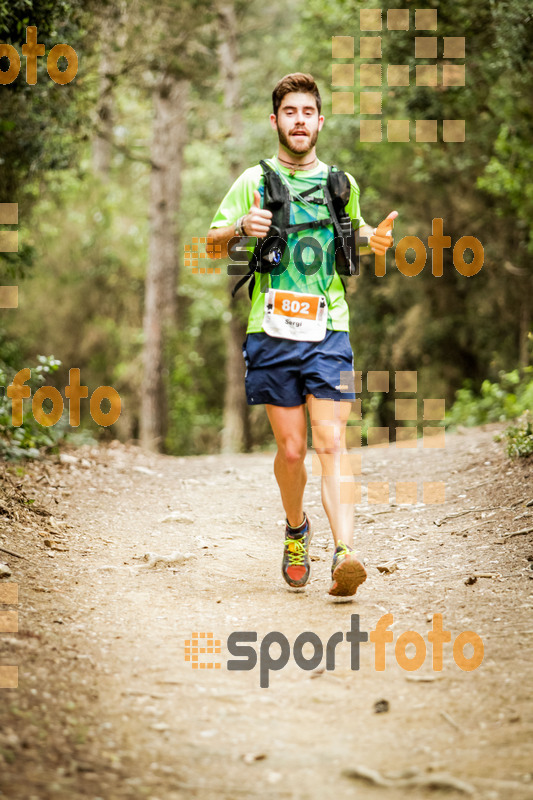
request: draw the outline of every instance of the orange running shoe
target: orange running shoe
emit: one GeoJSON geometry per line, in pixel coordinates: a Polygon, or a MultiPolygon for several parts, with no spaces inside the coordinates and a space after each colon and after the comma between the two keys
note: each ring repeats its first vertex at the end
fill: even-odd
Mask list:
{"type": "Polygon", "coordinates": [[[292,588],[300,588],[306,585],[310,577],[310,569],[309,546],[312,536],[310,523],[306,513],[304,515],[306,524],[302,531],[296,534],[291,534],[288,525],[286,528],[286,536],[284,544],[284,548],[282,564],[282,573],[285,580],[292,588]]]}
{"type": "Polygon", "coordinates": [[[367,576],[365,568],[359,559],[356,557],[354,549],[339,541],[334,553],[332,567],[332,583],[328,594],[335,596],[353,596],[356,592],[358,587],[366,580],[367,576]]]}

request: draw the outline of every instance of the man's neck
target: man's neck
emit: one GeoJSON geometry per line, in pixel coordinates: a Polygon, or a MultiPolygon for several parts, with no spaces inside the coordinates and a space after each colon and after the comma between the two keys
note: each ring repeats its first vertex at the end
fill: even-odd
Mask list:
{"type": "Polygon", "coordinates": [[[280,163],[285,167],[291,170],[292,173],[298,170],[306,170],[313,169],[318,163],[318,159],[316,155],[316,148],[314,147],[309,151],[305,153],[299,154],[288,151],[280,145],[278,149],[277,157],[280,163]]]}

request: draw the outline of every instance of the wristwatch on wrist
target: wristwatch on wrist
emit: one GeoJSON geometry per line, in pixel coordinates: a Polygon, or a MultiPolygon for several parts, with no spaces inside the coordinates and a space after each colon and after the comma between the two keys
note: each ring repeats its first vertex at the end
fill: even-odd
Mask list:
{"type": "Polygon", "coordinates": [[[235,229],[235,235],[239,236],[243,236],[244,234],[244,230],[243,226],[244,216],[241,216],[236,222],[234,227],[235,229]]]}

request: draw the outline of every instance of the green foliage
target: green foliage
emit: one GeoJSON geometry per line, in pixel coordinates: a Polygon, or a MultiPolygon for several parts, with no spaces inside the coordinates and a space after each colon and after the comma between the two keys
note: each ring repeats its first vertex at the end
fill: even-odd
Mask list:
{"type": "MultiPolygon", "coordinates": [[[[67,424],[65,418],[61,419],[53,426],[46,427],[37,423],[32,412],[31,399],[23,400],[23,406],[24,412],[22,425],[15,427],[12,423],[12,402],[4,392],[0,398],[0,456],[8,459],[27,458],[38,458],[42,450],[48,451],[56,447],[61,440],[65,437],[67,424]]],[[[52,356],[47,357],[42,355],[37,357],[38,365],[30,369],[31,377],[27,384],[30,388],[32,396],[39,387],[44,384],[45,377],[58,370],[60,362],[52,356]]],[[[7,386],[18,370],[7,366],[0,361],[0,384],[7,386]]],[[[44,402],[45,411],[50,411],[46,407],[47,401],[44,402]]]]}
{"type": "Polygon", "coordinates": [[[516,418],[524,412],[533,409],[533,368],[528,367],[521,376],[519,370],[514,370],[508,373],[501,372],[497,383],[486,380],[482,382],[479,393],[475,391],[468,381],[456,394],[456,400],[446,416],[446,425],[451,428],[459,424],[470,426],[516,418]]]}
{"type": "Polygon", "coordinates": [[[177,455],[209,453],[218,452],[223,413],[225,345],[219,319],[224,312],[224,305],[221,299],[212,298],[207,290],[199,288],[195,292],[197,303],[189,313],[194,322],[185,330],[175,334],[169,343],[171,370],[168,382],[168,397],[170,425],[166,441],[166,451],[177,455]]]}
{"type": "Polygon", "coordinates": [[[517,424],[509,426],[504,433],[507,440],[507,453],[510,458],[527,457],[533,454],[533,416],[530,412],[517,421],[517,424]]]}
{"type": "MultiPolygon", "coordinates": [[[[90,106],[88,100],[88,84],[84,79],[86,62],[82,54],[82,46],[89,47],[94,43],[94,35],[86,26],[91,26],[91,13],[100,5],[98,0],[79,2],[75,0],[0,0],[0,42],[12,45],[20,55],[26,40],[27,26],[37,26],[37,43],[45,45],[45,56],[37,57],[37,84],[29,85],[26,81],[25,59],[21,57],[21,68],[18,77],[10,84],[0,86],[0,202],[18,202],[19,220],[29,226],[31,213],[36,199],[45,190],[44,175],[47,171],[63,170],[75,165],[78,146],[85,136],[90,106]],[[46,67],[46,57],[52,47],[59,43],[66,43],[75,49],[79,57],[78,75],[71,83],[63,86],[58,85],[49,78],[46,67]]],[[[15,254],[0,253],[0,284],[6,279],[24,278],[34,266],[37,253],[21,236],[19,252],[15,254]]],[[[7,68],[7,59],[2,59],[2,68],[7,68]]]]}
{"type": "MultiPolygon", "coordinates": [[[[405,0],[368,0],[363,7],[383,8],[384,139],[387,119],[411,119],[411,142],[360,143],[358,103],[359,2],[355,0],[297,0],[292,4],[237,0],[236,6],[243,127],[239,155],[245,168],[275,151],[278,142],[268,122],[273,84],[284,74],[299,70],[313,73],[321,89],[326,123],[318,141],[319,157],[353,173],[361,188],[361,211],[373,226],[395,207],[401,212],[394,226],[395,241],[407,235],[419,236],[429,252],[424,271],[412,279],[400,274],[389,252],[386,277],[375,278],[373,257],[363,257],[360,276],[347,282],[356,370],[417,370],[419,397],[445,397],[449,403],[468,375],[449,414],[448,424],[475,424],[512,417],[533,406],[532,372],[509,372],[510,365],[531,363],[531,339],[526,340],[532,284],[533,210],[531,125],[531,0],[498,0],[475,8],[464,0],[432,0],[428,5],[438,9],[439,49],[445,36],[466,36],[466,86],[425,88],[415,84],[414,37],[414,7],[409,31],[387,31],[386,10],[405,7],[405,0]],[[453,245],[461,236],[474,235],[484,244],[485,264],[479,274],[468,280],[454,270],[451,248],[444,251],[444,277],[433,277],[428,239],[432,218],[442,218],[453,245]],[[331,115],[331,36],[355,38],[355,115],[331,115]],[[441,122],[436,144],[415,141],[414,119],[466,119],[465,143],[443,143],[441,122]],[[410,64],[412,78],[409,87],[386,88],[386,64],[410,64]]],[[[2,313],[0,356],[8,367],[35,362],[37,353],[54,352],[63,363],[56,374],[58,385],[67,385],[68,368],[78,367],[90,391],[102,383],[114,386],[123,398],[123,411],[115,431],[123,438],[137,437],[141,376],[143,289],[148,258],[151,124],[150,88],[165,65],[192,81],[186,112],[190,132],[185,154],[181,211],[176,223],[181,248],[195,236],[204,236],[217,206],[231,184],[230,163],[235,162],[237,134],[225,109],[217,67],[217,24],[205,2],[130,5],[125,39],[112,41],[119,69],[112,91],[115,145],[110,173],[101,184],[92,174],[91,156],[100,51],[95,35],[100,12],[107,13],[110,4],[70,0],[0,0],[0,40],[21,49],[27,24],[35,24],[47,51],[61,40],[77,49],[80,71],[72,84],[60,88],[50,81],[40,58],[37,85],[27,86],[23,70],[12,86],[0,88],[0,202],[19,202],[19,253],[0,255],[0,283],[20,283],[20,309],[2,313]],[[183,27],[183,8],[192,10],[183,27]]],[[[223,415],[225,340],[229,309],[225,263],[220,276],[193,275],[183,266],[178,287],[179,327],[172,339],[166,387],[170,412],[166,449],[177,454],[211,452],[218,447],[223,415]]],[[[394,424],[394,404],[388,393],[363,399],[363,427],[394,424]]],[[[248,309],[246,292],[241,293],[240,308],[248,309]]],[[[58,434],[60,424],[40,433],[58,434]]],[[[89,427],[71,435],[85,436],[89,427]]],[[[262,430],[257,445],[267,440],[262,430]]]]}
{"type": "MultiPolygon", "coordinates": [[[[131,169],[131,175],[106,186],[92,176],[86,160],[81,160],[76,172],[67,171],[46,176],[51,190],[38,199],[34,208],[36,223],[34,231],[23,225],[21,235],[39,249],[39,270],[20,286],[21,307],[2,320],[9,340],[19,341],[22,363],[32,363],[37,347],[57,355],[62,363],[58,373],[58,385],[67,385],[69,368],[80,368],[82,381],[92,391],[100,385],[111,385],[121,394],[123,409],[118,424],[121,436],[129,438],[135,433],[137,396],[139,391],[143,286],[147,247],[146,200],[146,167],[136,163],[131,169]],[[50,313],[51,301],[55,310],[50,313]]],[[[87,403],[82,403],[82,424],[94,428],[87,403]]],[[[6,345],[0,341],[0,356],[6,345]]]]}

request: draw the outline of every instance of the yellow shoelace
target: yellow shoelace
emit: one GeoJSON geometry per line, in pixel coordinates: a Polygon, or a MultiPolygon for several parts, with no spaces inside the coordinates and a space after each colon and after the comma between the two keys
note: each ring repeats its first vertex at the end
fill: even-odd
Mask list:
{"type": "Polygon", "coordinates": [[[304,537],[300,539],[295,539],[287,538],[285,541],[285,546],[289,551],[289,561],[290,565],[300,565],[304,563],[305,550],[304,537]]]}
{"type": "Polygon", "coordinates": [[[351,548],[341,541],[339,541],[336,548],[341,547],[341,551],[336,549],[335,556],[336,562],[345,557],[349,554],[353,552],[353,548],[351,548]]]}

